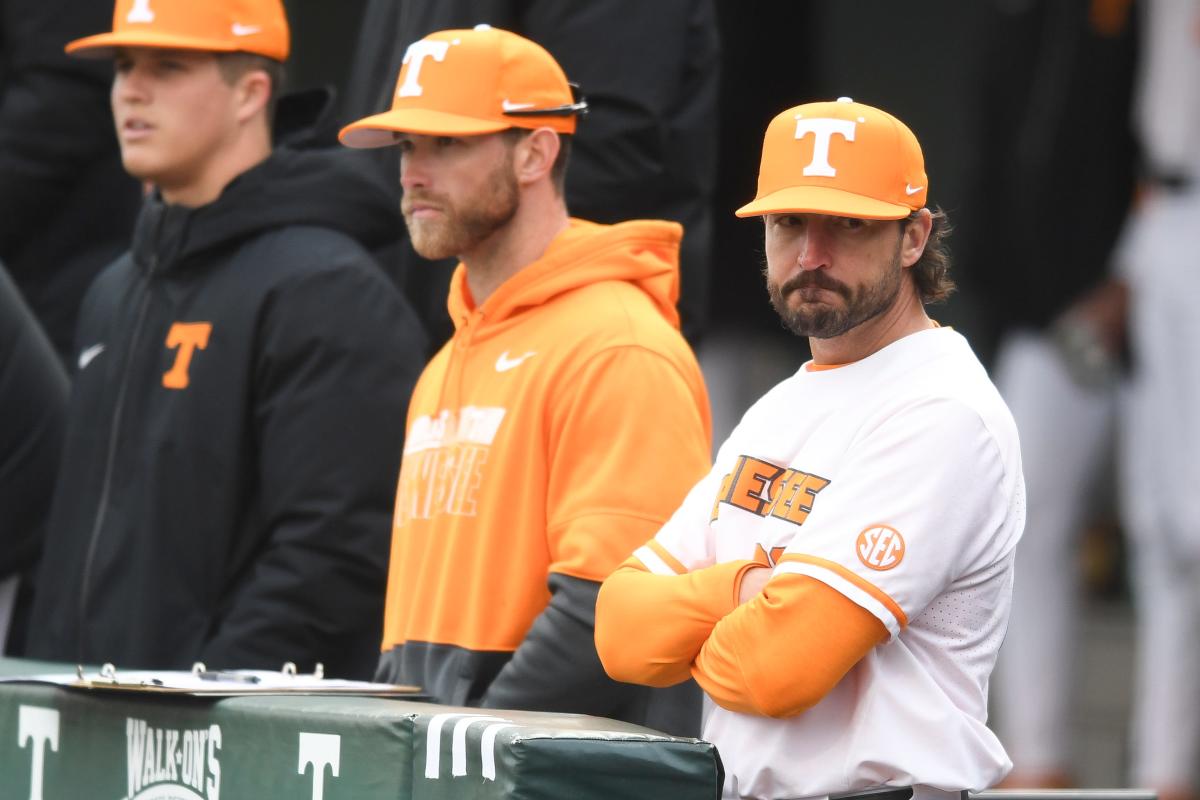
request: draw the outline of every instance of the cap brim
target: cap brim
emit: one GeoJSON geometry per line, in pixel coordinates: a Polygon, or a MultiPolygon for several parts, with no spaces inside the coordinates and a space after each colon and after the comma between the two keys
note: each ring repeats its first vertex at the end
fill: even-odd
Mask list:
{"type": "Polygon", "coordinates": [[[396,144],[396,132],[441,136],[461,136],[480,135],[505,130],[513,126],[507,122],[478,119],[439,111],[420,109],[401,109],[381,113],[353,122],[341,130],[338,138],[343,145],[353,148],[375,148],[396,144]]]}
{"type": "Polygon", "coordinates": [[[99,34],[75,40],[65,45],[65,52],[76,56],[100,58],[112,56],[115,49],[123,47],[144,47],[165,49],[196,50],[215,52],[233,52],[238,49],[227,42],[220,42],[198,37],[189,37],[158,33],[152,31],[136,32],[127,31],[119,33],[114,32],[99,34]]]}
{"type": "Polygon", "coordinates": [[[757,199],[735,211],[737,217],[759,216],[770,213],[811,213],[867,219],[902,219],[921,207],[890,203],[829,187],[804,186],[786,188],[757,199]]]}

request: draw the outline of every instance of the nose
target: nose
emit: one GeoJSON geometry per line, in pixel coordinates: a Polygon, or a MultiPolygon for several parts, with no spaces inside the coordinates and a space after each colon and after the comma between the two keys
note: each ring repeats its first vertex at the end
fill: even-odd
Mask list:
{"type": "Polygon", "coordinates": [[[802,240],[799,244],[797,260],[798,266],[803,270],[815,270],[829,266],[831,237],[827,222],[824,218],[815,215],[809,217],[805,226],[802,240]]]}
{"type": "Polygon", "coordinates": [[[127,103],[144,102],[147,98],[148,87],[140,71],[135,67],[131,66],[115,73],[112,89],[112,101],[119,101],[127,103]]]}
{"type": "Polygon", "coordinates": [[[407,191],[416,188],[424,188],[428,186],[429,182],[428,172],[425,167],[424,161],[412,147],[401,153],[400,160],[400,184],[402,189],[407,191]]]}

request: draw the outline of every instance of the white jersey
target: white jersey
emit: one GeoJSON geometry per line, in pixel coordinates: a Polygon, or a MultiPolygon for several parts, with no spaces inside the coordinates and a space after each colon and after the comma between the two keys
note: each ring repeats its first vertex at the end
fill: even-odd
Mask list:
{"type": "MultiPolygon", "coordinates": [[[[726,797],[803,799],[878,785],[916,785],[920,795],[989,787],[1012,767],[1003,748],[985,724],[988,680],[1007,625],[1013,577],[1013,554],[1024,524],[1024,490],[1017,433],[1009,412],[963,337],[947,327],[911,334],[859,362],[830,369],[806,367],[771,390],[751,408],[721,448],[714,467],[654,539],[689,571],[729,561],[768,557],[776,572],[800,573],[822,581],[877,617],[891,633],[890,640],[871,651],[813,708],[795,717],[776,719],[733,712],[706,701],[704,737],[717,745],[727,770],[726,797]]],[[[803,664],[780,664],[780,669],[803,670],[803,664]]]]}

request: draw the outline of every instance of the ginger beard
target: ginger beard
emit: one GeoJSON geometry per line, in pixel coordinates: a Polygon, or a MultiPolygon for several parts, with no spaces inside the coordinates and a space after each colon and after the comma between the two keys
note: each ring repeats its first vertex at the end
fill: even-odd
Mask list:
{"type": "Polygon", "coordinates": [[[888,265],[875,280],[853,287],[829,277],[822,269],[802,272],[781,284],[771,280],[765,265],[763,270],[771,303],[786,328],[798,336],[826,339],[840,336],[882,313],[895,303],[902,287],[903,271],[901,264],[901,241],[888,265]],[[828,296],[817,289],[834,293],[843,299],[841,307],[828,304],[828,296]]]}
{"type": "Polygon", "coordinates": [[[473,250],[481,243],[512,220],[519,206],[519,195],[517,182],[513,172],[513,156],[510,148],[506,156],[487,177],[479,191],[468,195],[458,203],[448,196],[416,189],[406,192],[402,200],[401,208],[413,247],[421,257],[432,260],[458,257],[473,250]],[[414,218],[411,205],[418,202],[436,206],[441,213],[435,217],[414,218]]]}

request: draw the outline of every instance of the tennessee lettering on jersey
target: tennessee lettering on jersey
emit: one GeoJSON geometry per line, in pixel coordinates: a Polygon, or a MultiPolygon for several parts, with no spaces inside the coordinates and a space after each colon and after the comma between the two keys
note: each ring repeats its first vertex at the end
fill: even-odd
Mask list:
{"type": "Polygon", "coordinates": [[[718,495],[713,505],[710,521],[716,522],[723,502],[761,517],[772,516],[801,526],[810,513],[817,494],[830,484],[829,480],[816,475],[785,467],[751,456],[743,455],[738,457],[732,470],[724,476],[718,495]]]}
{"type": "Polygon", "coordinates": [[[457,410],[443,410],[435,416],[423,415],[415,419],[407,435],[395,509],[395,527],[402,527],[409,519],[430,519],[439,514],[474,517],[477,510],[476,496],[483,479],[490,448],[506,415],[506,408],[468,406],[457,410]]]}

